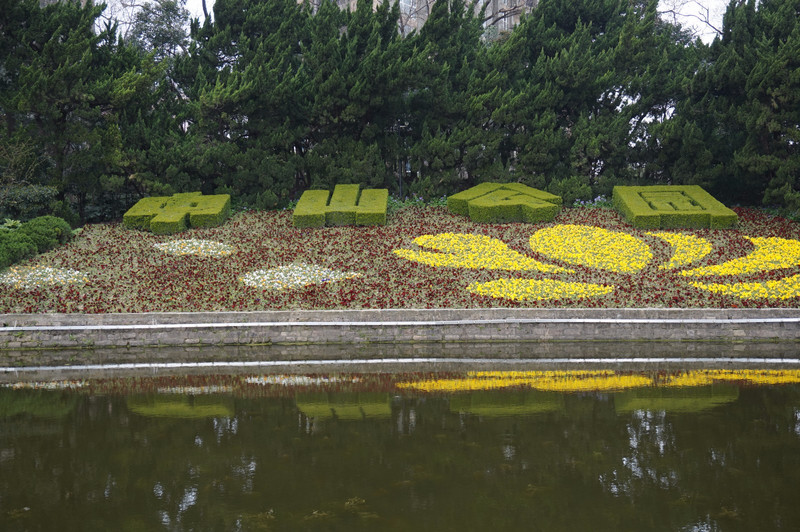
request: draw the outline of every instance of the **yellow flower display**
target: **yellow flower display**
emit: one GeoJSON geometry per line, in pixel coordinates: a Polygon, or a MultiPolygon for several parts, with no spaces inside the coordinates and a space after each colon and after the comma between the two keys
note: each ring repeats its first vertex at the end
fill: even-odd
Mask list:
{"type": "Polygon", "coordinates": [[[637,273],[651,260],[653,255],[647,244],[631,235],[590,226],[570,225],[559,225],[536,231],[529,240],[532,250],[554,259],[562,260],[568,263],[620,273],[637,273]]]}
{"type": "Polygon", "coordinates": [[[692,286],[711,292],[734,296],[743,299],[788,299],[800,296],[800,274],[782,279],[757,282],[742,282],[730,284],[691,282],[692,286]]]}
{"type": "Polygon", "coordinates": [[[709,254],[713,248],[712,244],[706,240],[695,235],[677,233],[661,232],[650,232],[646,234],[662,239],[672,246],[672,256],[668,262],[659,266],[659,269],[674,269],[683,267],[696,261],[701,259],[709,254]]]}
{"type": "MultiPolygon", "coordinates": [[[[530,247],[536,253],[564,263],[620,274],[637,274],[653,260],[653,253],[647,243],[630,234],[591,226],[563,224],[539,229],[530,236],[530,247]]],[[[435,267],[535,272],[542,273],[575,274],[575,270],[533,259],[511,249],[503,241],[483,235],[455,233],[418,236],[413,242],[425,250],[397,249],[393,252],[402,258],[435,267]]],[[[475,282],[467,286],[468,291],[477,295],[521,301],[572,299],[599,297],[613,293],[614,285],[539,278],[535,279],[499,279],[487,282],[475,282]]],[[[773,237],[745,237],[754,244],[751,254],[718,265],[706,266],[676,272],[684,277],[718,276],[733,276],[795,267],[800,265],[800,241],[773,237]]],[[[691,282],[691,286],[709,292],[733,296],[742,299],[786,299],[800,297],[800,274],[778,280],[731,283],[713,283],[691,282]]],[[[714,248],[709,241],[696,235],[667,232],[650,232],[645,234],[667,241],[672,251],[670,259],[658,267],[662,270],[674,270],[685,267],[708,256],[714,248]]]]}
{"type": "Polygon", "coordinates": [[[574,272],[565,268],[540,262],[510,249],[507,244],[497,239],[482,235],[451,233],[445,233],[436,235],[425,235],[415,238],[414,242],[421,247],[440,251],[432,252],[403,249],[394,250],[394,253],[408,260],[419,262],[436,267],[442,267],[515,271],[524,270],[538,271],[547,273],[564,272],[574,272]]]}
{"type": "Polygon", "coordinates": [[[680,272],[685,276],[723,276],[745,274],[788,268],[800,265],[800,241],[773,237],[762,238],[754,237],[745,237],[753,243],[755,248],[751,253],[744,257],[738,258],[721,264],[680,272]]]}
{"type": "Polygon", "coordinates": [[[800,370],[744,370],[701,370],[682,372],[665,376],[641,374],[618,373],[610,370],[589,371],[585,370],[565,371],[515,371],[469,372],[464,378],[449,378],[402,382],[395,384],[400,389],[431,393],[449,393],[498,390],[508,388],[527,388],[541,391],[570,392],[612,392],[645,387],[693,387],[706,386],[717,383],[736,382],[752,385],[776,385],[800,383],[800,370]]]}
{"type": "Polygon", "coordinates": [[[527,300],[556,300],[566,298],[582,298],[599,296],[611,293],[614,289],[613,285],[601,285],[589,283],[567,282],[548,279],[539,280],[519,279],[501,279],[483,283],[474,283],[468,286],[467,290],[475,294],[520,301],[527,300]]]}

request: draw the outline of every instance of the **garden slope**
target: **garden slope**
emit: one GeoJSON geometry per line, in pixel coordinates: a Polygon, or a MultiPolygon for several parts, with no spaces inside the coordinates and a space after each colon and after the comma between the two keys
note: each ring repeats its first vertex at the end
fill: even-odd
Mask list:
{"type": "MultiPolygon", "coordinates": [[[[658,268],[669,261],[673,251],[666,242],[631,227],[616,212],[602,208],[566,208],[549,224],[476,224],[441,207],[406,208],[389,215],[387,226],[294,229],[289,211],[239,212],[221,227],[188,230],[178,235],[164,236],[124,229],[120,224],[87,225],[70,243],[16,266],[24,268],[55,268],[81,272],[80,281],[62,285],[48,285],[45,279],[33,286],[4,286],[0,298],[0,313],[84,313],[204,312],[343,309],[417,309],[525,307],[540,308],[679,308],[798,307],[798,298],[746,300],[694,288],[679,272],[658,268]],[[652,250],[652,259],[637,273],[619,273],[571,264],[535,253],[530,248],[530,235],[543,228],[566,224],[585,225],[629,233],[652,250]],[[569,268],[572,272],[546,273],[428,266],[399,256],[395,249],[419,249],[414,240],[417,236],[456,233],[484,235],[505,243],[511,250],[536,260],[569,268]],[[501,279],[545,279],[567,283],[591,283],[615,286],[609,294],[587,298],[567,297],[519,302],[471,293],[466,287],[501,279]],[[342,280],[282,290],[254,288],[241,282],[246,274],[300,263],[354,274],[342,280]],[[219,242],[236,250],[221,256],[171,255],[154,246],[177,239],[199,239],[219,242]]],[[[691,231],[714,245],[710,254],[692,266],[710,266],[746,256],[753,251],[753,243],[745,237],[776,237],[800,241],[800,225],[753,209],[736,209],[740,221],[737,229],[691,231]]],[[[800,266],[731,277],[724,282],[777,280],[800,274],[800,266]]]]}

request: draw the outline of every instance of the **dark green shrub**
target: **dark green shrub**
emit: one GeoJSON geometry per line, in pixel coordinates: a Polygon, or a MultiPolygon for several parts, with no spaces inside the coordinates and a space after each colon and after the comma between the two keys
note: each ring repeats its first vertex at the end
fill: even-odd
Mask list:
{"type": "Polygon", "coordinates": [[[577,200],[585,200],[592,197],[592,189],[587,179],[577,176],[573,176],[565,179],[555,179],[548,185],[548,191],[558,196],[562,197],[564,204],[571,205],[577,200]]]}
{"type": "Polygon", "coordinates": [[[70,237],[72,233],[71,227],[64,219],[49,215],[36,218],[25,223],[16,231],[29,237],[34,243],[39,253],[45,252],[57,246],[66,242],[70,237]]]}
{"type": "Polygon", "coordinates": [[[72,228],[77,228],[80,224],[80,217],[70,205],[67,201],[57,201],[52,204],[52,209],[51,214],[56,217],[61,218],[68,222],[72,228]]]}
{"type": "Polygon", "coordinates": [[[0,187],[0,218],[10,218],[23,220],[29,220],[35,217],[51,212],[51,208],[58,191],[52,187],[37,185],[19,185],[13,184],[0,187]]]}
{"type": "Polygon", "coordinates": [[[26,258],[33,256],[37,253],[37,249],[36,245],[30,237],[19,230],[13,230],[11,231],[5,230],[0,232],[0,268],[4,268],[26,258]]]}

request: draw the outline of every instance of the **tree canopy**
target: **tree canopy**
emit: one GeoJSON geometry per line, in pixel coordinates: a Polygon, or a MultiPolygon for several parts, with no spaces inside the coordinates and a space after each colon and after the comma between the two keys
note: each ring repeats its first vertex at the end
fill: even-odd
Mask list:
{"type": "Polygon", "coordinates": [[[50,212],[74,212],[82,221],[116,218],[141,196],[188,191],[231,194],[240,205],[268,209],[287,204],[309,187],[330,188],[342,182],[389,188],[394,194],[447,195],[485,181],[520,182],[564,196],[566,202],[609,193],[614,184],[701,184],[724,202],[773,205],[800,211],[800,0],[733,0],[727,9],[721,35],[708,46],[657,15],[655,0],[543,0],[510,32],[487,40],[481,12],[465,0],[436,0],[423,28],[404,36],[398,31],[399,4],[359,0],[354,11],[340,9],[334,2],[298,3],[294,0],[216,0],[213,19],[190,21],[181,0],[153,0],[140,10],[123,38],[115,25],[101,20],[102,6],[69,1],[39,7],[38,0],[1,0],[0,19],[0,183],[31,201],[48,202],[50,212]]]}

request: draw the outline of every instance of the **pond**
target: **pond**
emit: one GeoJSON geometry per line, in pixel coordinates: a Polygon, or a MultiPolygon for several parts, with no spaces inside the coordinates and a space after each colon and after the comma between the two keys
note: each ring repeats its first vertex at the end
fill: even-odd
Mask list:
{"type": "Polygon", "coordinates": [[[0,388],[0,529],[5,530],[471,530],[687,530],[797,530],[800,526],[800,506],[797,501],[800,472],[800,370],[730,370],[579,370],[473,371],[385,373],[193,375],[18,383],[0,388]]]}

